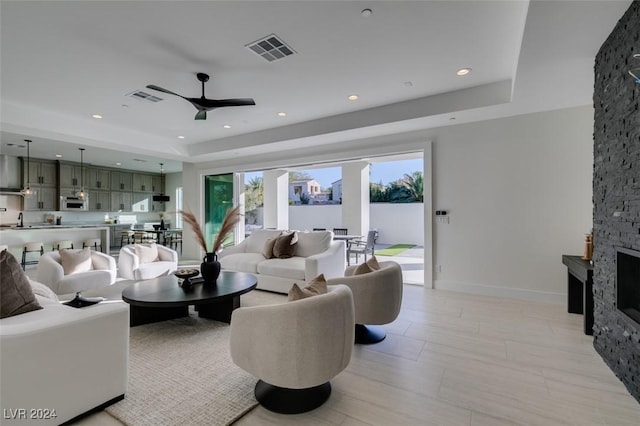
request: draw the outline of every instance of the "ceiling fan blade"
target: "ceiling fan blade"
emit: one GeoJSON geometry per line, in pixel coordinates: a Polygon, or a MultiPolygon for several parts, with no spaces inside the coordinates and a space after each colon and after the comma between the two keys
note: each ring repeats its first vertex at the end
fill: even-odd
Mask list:
{"type": "Polygon", "coordinates": [[[196,115],[195,116],[195,120],[206,120],[207,115],[206,112],[207,111],[198,111],[196,115]]]}
{"type": "Polygon", "coordinates": [[[254,100],[251,98],[237,98],[235,99],[228,99],[216,100],[221,104],[218,106],[243,106],[256,105],[254,100]]]}
{"type": "Polygon", "coordinates": [[[255,105],[254,99],[249,98],[229,99],[215,100],[217,99],[194,98],[184,98],[193,104],[197,108],[202,108],[208,110],[223,107],[238,106],[255,105]]]}
{"type": "Polygon", "coordinates": [[[180,97],[186,99],[188,99],[181,95],[176,93],[160,87],[155,85],[148,85],[145,87],[162,92],[180,97]]]}

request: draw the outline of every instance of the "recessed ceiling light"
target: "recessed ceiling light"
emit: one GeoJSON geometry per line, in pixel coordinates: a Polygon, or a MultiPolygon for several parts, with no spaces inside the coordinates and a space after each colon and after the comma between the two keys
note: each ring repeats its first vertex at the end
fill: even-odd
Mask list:
{"type": "Polygon", "coordinates": [[[365,18],[367,18],[371,16],[372,14],[372,10],[368,8],[361,10],[361,16],[365,18]]]}
{"type": "Polygon", "coordinates": [[[232,127],[230,125],[226,124],[222,126],[224,127],[222,128],[229,129],[232,127]]]}
{"type": "Polygon", "coordinates": [[[62,158],[62,155],[60,154],[55,154],[55,157],[58,158],[62,158]]]}
{"type": "Polygon", "coordinates": [[[288,114],[285,112],[279,112],[276,114],[280,117],[284,117],[288,114]]]}
{"type": "Polygon", "coordinates": [[[121,166],[121,163],[120,162],[116,162],[115,165],[117,166],[121,166]]]}
{"type": "Polygon", "coordinates": [[[181,135],[177,136],[178,139],[185,139],[185,136],[181,135]]]}
{"type": "Polygon", "coordinates": [[[97,114],[93,114],[92,117],[97,119],[101,119],[104,117],[101,115],[97,114]]]}
{"type": "Polygon", "coordinates": [[[354,94],[348,96],[348,100],[353,101],[358,100],[359,98],[359,96],[354,94]]]}
{"type": "Polygon", "coordinates": [[[404,84],[406,87],[412,87],[413,85],[414,84],[410,81],[405,81],[404,84]]]}
{"type": "Polygon", "coordinates": [[[459,76],[465,76],[469,74],[472,70],[471,68],[462,68],[458,70],[457,70],[456,74],[459,76]]]}
{"type": "Polygon", "coordinates": [[[450,120],[456,120],[456,117],[450,117],[450,120]]]}

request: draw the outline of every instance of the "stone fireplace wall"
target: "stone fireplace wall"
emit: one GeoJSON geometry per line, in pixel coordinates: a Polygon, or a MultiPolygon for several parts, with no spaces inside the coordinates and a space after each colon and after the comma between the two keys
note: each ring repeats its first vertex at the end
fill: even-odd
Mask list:
{"type": "Polygon", "coordinates": [[[640,2],[636,0],[631,5],[596,55],[594,101],[595,114],[594,137],[593,217],[594,225],[594,347],[635,398],[640,402],[640,325],[617,310],[616,305],[616,247],[624,247],[640,251],[640,87],[628,73],[628,69],[640,67],[640,59],[634,58],[633,54],[640,54],[640,2]]]}

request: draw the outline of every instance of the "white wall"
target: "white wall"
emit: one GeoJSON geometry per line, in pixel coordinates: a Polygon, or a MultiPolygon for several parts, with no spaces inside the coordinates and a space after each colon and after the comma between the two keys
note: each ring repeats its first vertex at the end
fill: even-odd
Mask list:
{"type": "Polygon", "coordinates": [[[434,224],[434,258],[436,287],[540,300],[566,301],[566,269],[561,262],[561,254],[582,254],[584,237],[592,228],[592,149],[593,110],[589,106],[549,112],[540,113],[438,129],[433,149],[433,209],[450,210],[450,224],[434,224]]]}
{"type": "MultiPolygon", "coordinates": [[[[379,234],[378,243],[387,244],[405,243],[419,245],[424,245],[423,203],[394,204],[390,203],[371,203],[370,208],[370,228],[378,230],[379,234]]],[[[343,227],[342,220],[342,205],[305,205],[300,206],[289,206],[290,229],[303,230],[311,230],[315,228],[325,228],[330,230],[336,227],[343,227]]]]}
{"type": "Polygon", "coordinates": [[[395,244],[402,243],[424,246],[424,203],[373,203],[370,206],[370,229],[378,229],[378,238],[377,242],[383,244],[395,244]]]}
{"type": "Polygon", "coordinates": [[[342,205],[294,205],[289,207],[289,221],[290,229],[301,230],[311,230],[314,228],[325,228],[330,230],[336,227],[342,227],[342,205]]]}

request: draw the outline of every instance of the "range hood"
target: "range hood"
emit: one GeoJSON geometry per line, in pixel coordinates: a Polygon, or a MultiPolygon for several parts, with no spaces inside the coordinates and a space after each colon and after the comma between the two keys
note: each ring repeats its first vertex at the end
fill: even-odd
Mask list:
{"type": "Polygon", "coordinates": [[[9,195],[22,196],[21,179],[20,175],[21,167],[20,158],[9,156],[5,154],[0,154],[0,195],[9,195]]]}

